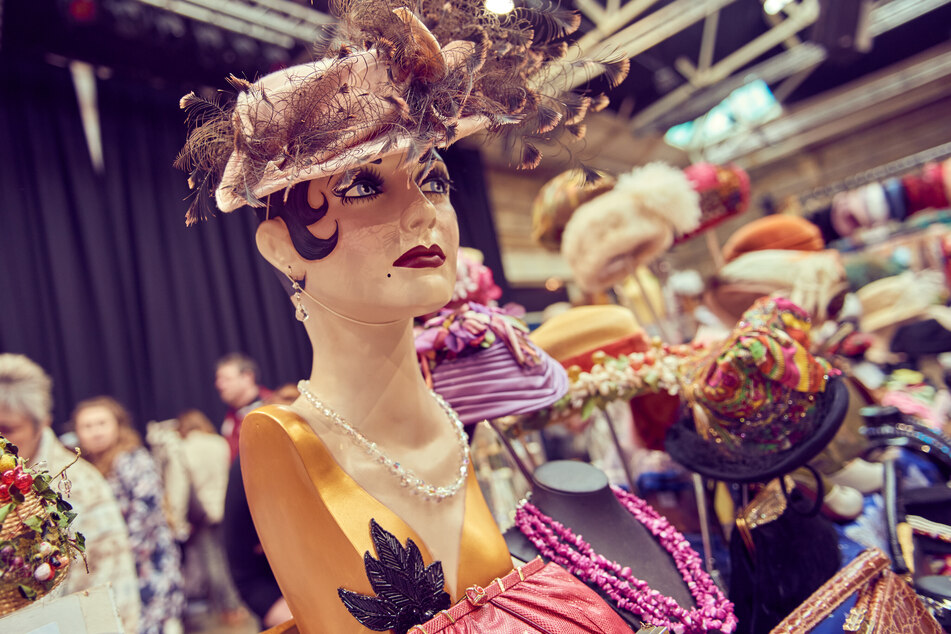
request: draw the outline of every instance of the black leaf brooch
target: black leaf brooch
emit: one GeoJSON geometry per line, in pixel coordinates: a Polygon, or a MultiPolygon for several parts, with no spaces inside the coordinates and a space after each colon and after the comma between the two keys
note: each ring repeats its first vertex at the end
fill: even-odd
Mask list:
{"type": "Polygon", "coordinates": [[[378,559],[374,559],[368,551],[364,555],[364,563],[368,579],[376,596],[368,596],[338,587],[338,595],[351,614],[365,627],[374,631],[392,630],[399,634],[406,634],[409,628],[430,620],[441,610],[448,609],[451,603],[450,595],[444,590],[444,575],[440,561],[425,566],[419,549],[411,538],[407,540],[405,549],[394,535],[381,528],[372,518],[369,527],[378,559]]]}

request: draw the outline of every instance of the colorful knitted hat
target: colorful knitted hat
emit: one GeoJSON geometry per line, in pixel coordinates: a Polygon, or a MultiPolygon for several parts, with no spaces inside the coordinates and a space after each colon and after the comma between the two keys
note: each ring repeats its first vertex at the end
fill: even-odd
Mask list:
{"type": "Polygon", "coordinates": [[[464,424],[469,425],[488,419],[531,413],[550,406],[564,396],[568,388],[567,374],[560,364],[528,340],[528,329],[521,321],[498,308],[469,303],[454,310],[442,310],[440,315],[427,321],[416,334],[416,348],[422,371],[429,385],[455,409],[464,424]]]}
{"type": "Polygon", "coordinates": [[[676,461],[706,476],[726,481],[765,481],[793,470],[805,463],[825,447],[835,434],[846,413],[849,393],[836,378],[840,373],[824,359],[812,355],[808,350],[810,323],[808,314],[790,301],[776,297],[763,297],[749,309],[724,343],[693,364],[685,364],[683,392],[688,408],[688,417],[678,422],[668,433],[667,448],[676,461]]]}

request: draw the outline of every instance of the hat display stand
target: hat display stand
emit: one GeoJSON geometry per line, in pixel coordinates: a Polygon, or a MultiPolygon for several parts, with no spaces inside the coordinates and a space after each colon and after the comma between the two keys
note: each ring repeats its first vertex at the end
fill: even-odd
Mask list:
{"type": "MultiPolygon", "coordinates": [[[[647,288],[638,269],[641,264],[660,281],[660,277],[655,272],[654,261],[637,263],[630,263],[626,268],[627,275],[624,280],[614,285],[613,290],[615,295],[622,304],[626,304],[625,299],[628,295],[623,286],[627,280],[633,280],[636,287],[640,293],[654,326],[663,341],[669,343],[678,343],[676,334],[671,330],[670,325],[663,315],[667,313],[666,307],[656,305],[655,300],[663,301],[663,294],[658,297],[647,288]]],[[[626,305],[633,313],[638,314],[632,305],[626,305]]]]}
{"type": "MultiPolygon", "coordinates": [[[[700,525],[704,564],[707,571],[718,584],[722,586],[722,581],[715,565],[712,546],[712,538],[706,489],[702,475],[692,472],[691,477],[694,485],[698,516],[700,525]]],[[[654,305],[651,298],[636,271],[631,271],[631,275],[635,280],[640,290],[664,341],[674,344],[674,335],[670,332],[669,325],[660,316],[660,311],[654,305]]],[[[617,445],[619,455],[624,456],[610,420],[608,419],[609,425],[617,445]]],[[[633,481],[627,461],[623,461],[628,478],[632,481],[632,491],[636,490],[633,485],[633,481]]],[[[715,237],[712,231],[707,231],[706,234],[713,237],[713,244],[716,245],[715,237]]],[[[719,249],[717,245],[716,250],[719,254],[719,249]]],[[[722,253],[719,257],[722,261],[722,253]]],[[[710,242],[708,237],[708,246],[710,242]]]]}
{"type": "MultiPolygon", "coordinates": [[[[597,553],[608,559],[629,567],[635,576],[647,582],[653,590],[672,598],[683,608],[693,608],[695,601],[669,555],[643,525],[632,517],[611,491],[606,474],[589,464],[575,461],[553,461],[540,466],[532,475],[530,501],[545,514],[569,528],[577,535],[582,535],[597,553]]],[[[538,555],[537,549],[516,527],[505,532],[504,536],[512,554],[517,558],[529,561],[538,555]]],[[[624,609],[617,612],[636,630],[642,625],[642,619],[624,609]]],[[[606,594],[599,592],[610,604],[612,600],[606,594]]]]}
{"type": "Polygon", "coordinates": [[[623,469],[630,491],[635,492],[636,488],[635,480],[632,473],[629,458],[624,450],[617,432],[614,420],[608,412],[607,407],[600,410],[604,419],[614,446],[623,469]]]}
{"type": "MultiPolygon", "coordinates": [[[[642,295],[644,302],[648,309],[655,325],[660,333],[663,341],[672,343],[676,340],[674,334],[670,331],[669,324],[661,317],[659,308],[655,306],[652,297],[634,266],[628,266],[629,277],[634,280],[642,295]]],[[[607,422],[610,433],[622,463],[628,481],[632,491],[637,491],[629,462],[626,458],[615,428],[614,423],[606,410],[602,408],[601,412],[607,422]]],[[[614,292],[619,298],[625,296],[621,285],[617,285],[614,292]]]]}

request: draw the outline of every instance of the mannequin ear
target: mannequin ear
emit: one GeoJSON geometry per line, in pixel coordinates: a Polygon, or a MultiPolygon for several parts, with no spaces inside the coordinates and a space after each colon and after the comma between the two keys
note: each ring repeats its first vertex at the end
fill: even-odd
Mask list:
{"type": "Polygon", "coordinates": [[[281,273],[288,273],[295,279],[303,278],[303,272],[297,270],[301,260],[294,247],[283,219],[273,218],[263,222],[258,226],[255,237],[257,247],[262,256],[281,273]]]}

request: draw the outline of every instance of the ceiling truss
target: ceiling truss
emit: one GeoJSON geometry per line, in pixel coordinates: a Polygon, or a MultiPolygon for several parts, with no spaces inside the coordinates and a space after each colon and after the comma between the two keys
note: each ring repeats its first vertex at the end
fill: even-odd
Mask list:
{"type": "Polygon", "coordinates": [[[137,0],[142,3],[177,14],[183,17],[198,21],[286,49],[291,49],[298,45],[312,46],[321,28],[335,21],[331,16],[287,0],[137,0]]]}
{"type": "MultiPolygon", "coordinates": [[[[827,50],[817,44],[801,41],[797,34],[815,23],[819,16],[819,0],[799,0],[786,6],[781,15],[764,15],[770,26],[769,30],[714,63],[713,58],[721,10],[739,0],[676,0],[631,23],[635,19],[656,4],[658,0],[629,0],[622,4],[617,0],[605,7],[593,0],[576,0],[577,7],[594,23],[594,28],[578,40],[577,57],[621,55],[634,57],[703,20],[703,29],[696,62],[684,55],[673,61],[674,67],[687,81],[637,113],[630,124],[634,131],[660,131],[674,124],[702,115],[734,90],[753,79],[762,79],[774,87],[774,93],[780,101],[786,99],[828,56],[827,50]],[[784,51],[750,68],[749,64],[782,44],[784,51]]],[[[874,37],[949,3],[951,0],[877,0],[869,10],[867,34],[874,37]]],[[[578,86],[595,77],[600,70],[587,66],[571,77],[572,86],[578,86]]]]}

